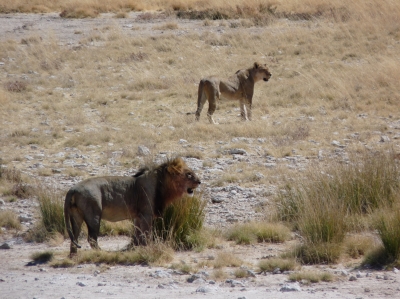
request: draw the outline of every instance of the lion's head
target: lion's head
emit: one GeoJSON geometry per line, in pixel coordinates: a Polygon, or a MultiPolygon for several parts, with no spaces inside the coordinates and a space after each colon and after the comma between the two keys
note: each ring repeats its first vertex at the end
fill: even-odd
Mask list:
{"type": "Polygon", "coordinates": [[[267,64],[260,64],[262,63],[255,62],[253,68],[255,71],[256,72],[255,77],[255,81],[264,80],[262,81],[267,81],[270,79],[271,75],[267,66],[265,65],[267,64]]]}
{"type": "Polygon", "coordinates": [[[179,197],[187,193],[187,194],[192,195],[195,188],[197,188],[201,183],[200,179],[196,175],[186,164],[181,158],[176,158],[167,162],[166,163],[166,171],[168,174],[166,178],[168,183],[172,185],[175,192],[178,197],[179,197]]]}

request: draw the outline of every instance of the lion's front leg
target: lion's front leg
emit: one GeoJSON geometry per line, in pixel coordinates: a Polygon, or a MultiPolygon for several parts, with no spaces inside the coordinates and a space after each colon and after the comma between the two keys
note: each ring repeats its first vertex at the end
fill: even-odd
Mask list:
{"type": "Polygon", "coordinates": [[[151,235],[152,223],[152,214],[151,217],[147,216],[145,216],[139,217],[134,220],[134,231],[133,242],[135,246],[143,245],[147,245],[149,239],[151,235]]]}

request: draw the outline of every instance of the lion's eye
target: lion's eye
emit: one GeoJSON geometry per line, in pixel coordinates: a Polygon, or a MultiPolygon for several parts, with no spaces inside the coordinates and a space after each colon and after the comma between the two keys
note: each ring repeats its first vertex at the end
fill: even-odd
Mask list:
{"type": "Polygon", "coordinates": [[[193,177],[192,174],[188,173],[187,176],[187,178],[191,179],[193,177]]]}

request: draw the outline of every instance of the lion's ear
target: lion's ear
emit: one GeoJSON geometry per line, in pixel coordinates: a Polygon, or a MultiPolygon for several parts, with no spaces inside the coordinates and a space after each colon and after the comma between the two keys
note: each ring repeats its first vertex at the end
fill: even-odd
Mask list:
{"type": "Polygon", "coordinates": [[[257,62],[254,63],[254,67],[255,69],[259,68],[260,64],[257,62]]]}
{"type": "Polygon", "coordinates": [[[172,174],[173,175],[177,175],[182,173],[182,170],[184,165],[184,161],[180,158],[177,158],[170,162],[167,168],[168,173],[172,174]]]}

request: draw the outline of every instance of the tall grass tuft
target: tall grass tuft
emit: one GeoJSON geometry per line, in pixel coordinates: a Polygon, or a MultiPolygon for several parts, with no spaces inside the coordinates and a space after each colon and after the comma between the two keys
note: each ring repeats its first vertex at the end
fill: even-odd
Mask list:
{"type": "Polygon", "coordinates": [[[65,234],[64,210],[63,206],[63,202],[61,192],[52,188],[41,186],[43,185],[39,185],[35,190],[35,194],[39,203],[40,221],[29,233],[27,236],[27,241],[43,242],[47,240],[51,237],[56,233],[65,234]]]}
{"type": "Polygon", "coordinates": [[[375,227],[382,242],[386,255],[388,259],[387,262],[399,261],[400,257],[400,210],[397,208],[393,209],[386,209],[381,212],[376,221],[375,227]]]}
{"type": "Polygon", "coordinates": [[[289,239],[290,239],[290,231],[287,227],[282,224],[276,223],[250,222],[251,223],[238,224],[233,226],[226,231],[226,236],[228,240],[234,241],[238,244],[253,244],[258,242],[281,243],[289,239]]]}
{"type": "Polygon", "coordinates": [[[165,210],[162,217],[155,220],[154,227],[154,234],[156,238],[159,238],[164,241],[171,242],[171,244],[175,249],[188,250],[202,245],[201,242],[202,238],[198,237],[203,226],[206,202],[197,196],[192,197],[184,197],[180,200],[169,206],[165,210]]]}
{"type": "Polygon", "coordinates": [[[310,173],[301,181],[287,184],[278,197],[277,206],[278,219],[291,222],[303,238],[304,244],[296,251],[299,258],[305,263],[335,262],[339,257],[341,244],[349,228],[348,220],[354,215],[364,215],[393,204],[395,201],[399,186],[398,180],[400,176],[400,171],[391,153],[366,153],[361,156],[351,158],[348,164],[334,163],[331,167],[324,171],[317,169],[310,173]]]}

